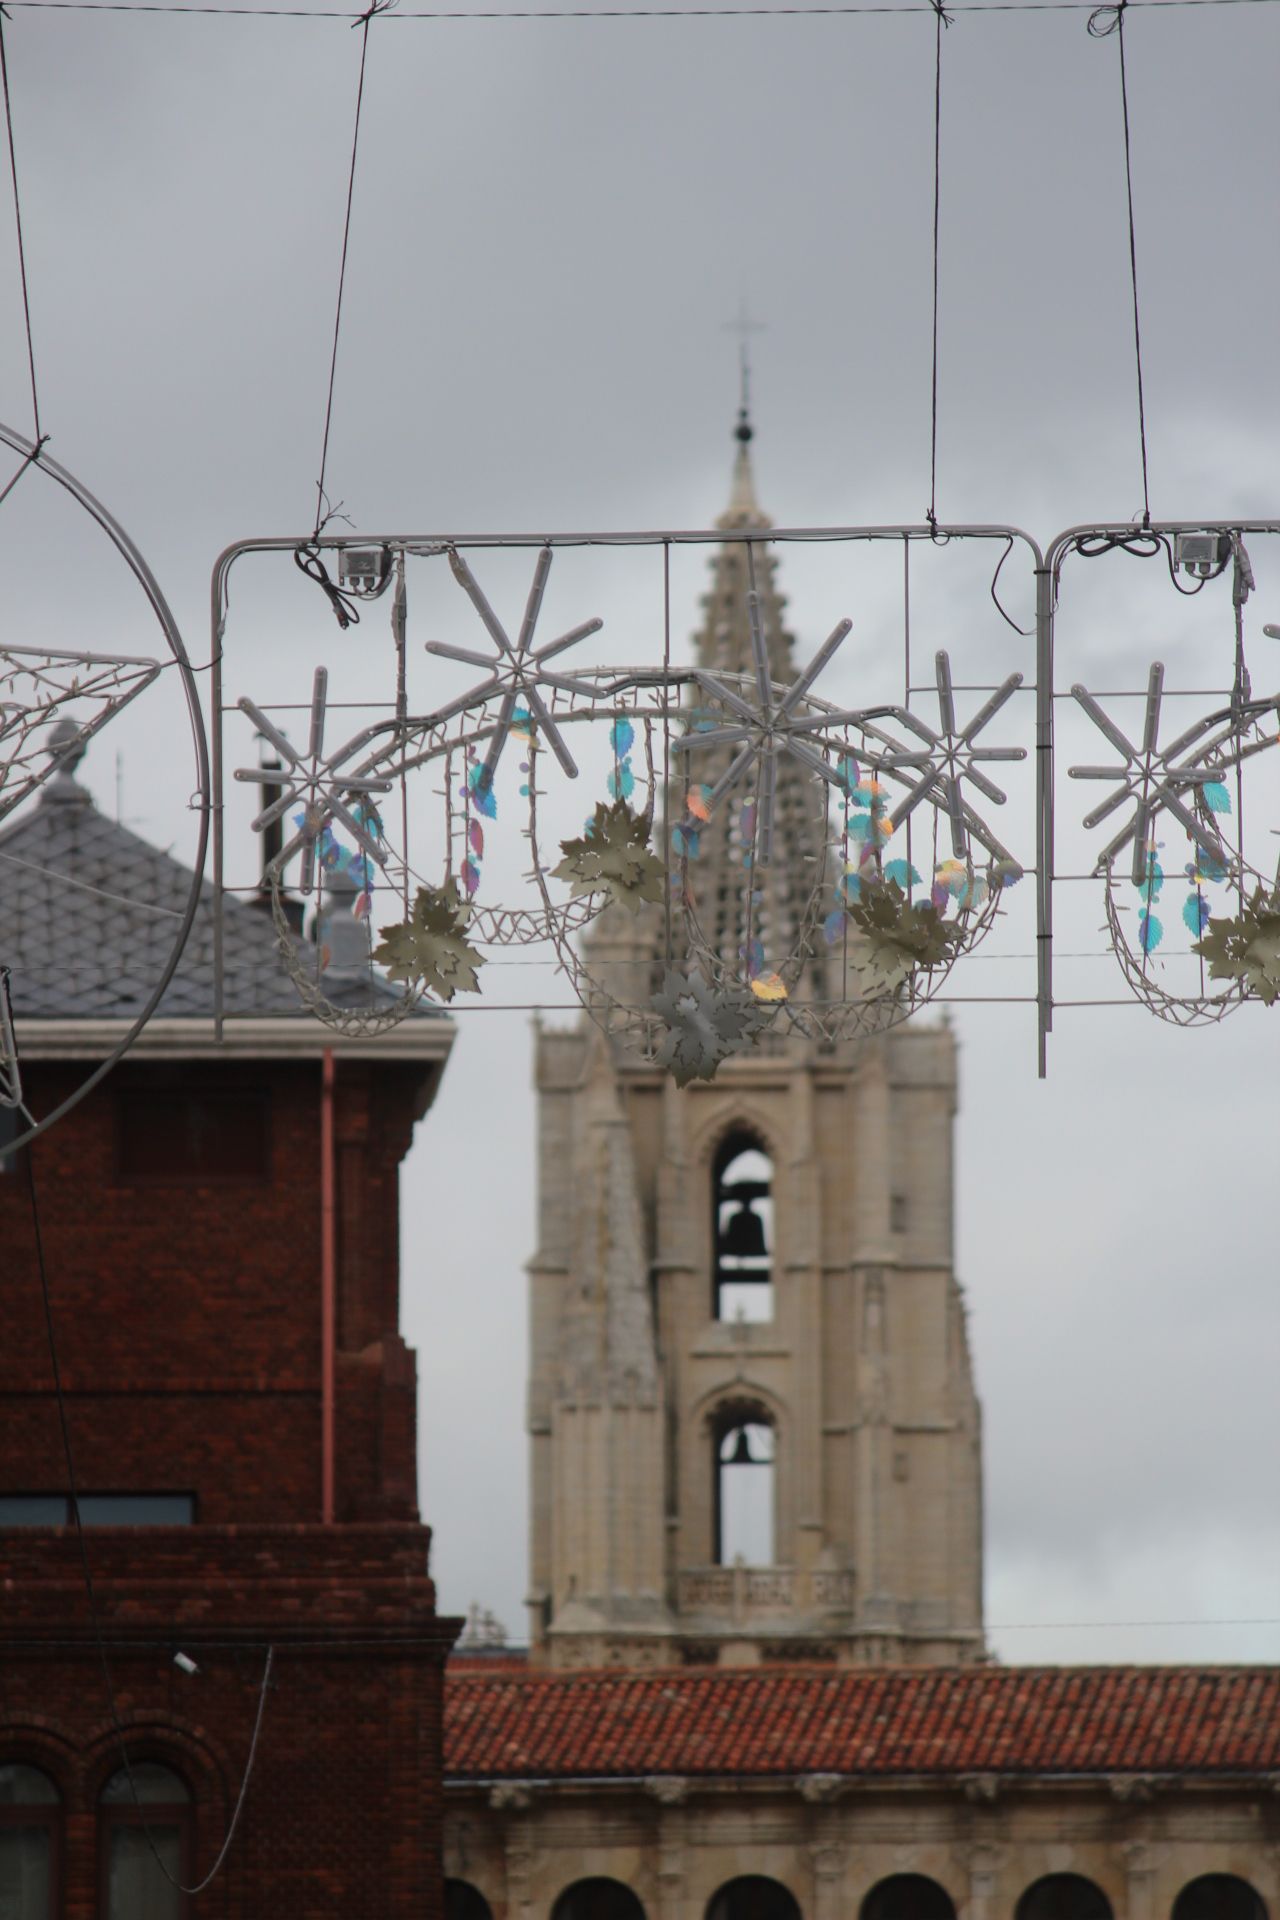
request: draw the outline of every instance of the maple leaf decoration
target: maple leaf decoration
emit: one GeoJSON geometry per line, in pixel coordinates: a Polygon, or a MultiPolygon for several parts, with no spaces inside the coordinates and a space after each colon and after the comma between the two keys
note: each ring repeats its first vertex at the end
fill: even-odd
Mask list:
{"type": "Polygon", "coordinates": [[[386,969],[389,978],[422,985],[446,1002],[451,1001],[456,991],[479,992],[477,970],[485,963],[482,955],[464,938],[471,912],[460,896],[456,881],[450,878],[442,888],[419,887],[409,921],[382,929],[382,941],[373,953],[373,960],[386,969]]]}
{"type": "Polygon", "coordinates": [[[648,846],[649,821],[635,814],[623,798],[610,805],[598,803],[586,834],[560,843],[565,857],[554,870],[554,877],[571,880],[573,896],[603,890],[635,916],[642,901],[660,904],[663,898],[664,868],[648,846]]]}
{"type": "Polygon", "coordinates": [[[651,998],[650,1006],[665,1022],[669,1030],[656,1055],[657,1063],[668,1068],[679,1086],[685,1086],[693,1079],[712,1080],[722,1060],[749,1047],[765,1021],[763,1011],[750,996],[728,987],[717,988],[708,984],[696,966],[687,975],[673,968],[666,973],[662,989],[651,998]]]}
{"type": "Polygon", "coordinates": [[[1237,980],[1269,1007],[1280,997],[1280,891],[1270,894],[1260,885],[1247,905],[1236,916],[1209,919],[1207,933],[1190,949],[1208,962],[1211,978],[1237,980]]]}
{"type": "Polygon", "coordinates": [[[964,932],[960,925],[944,920],[930,901],[910,902],[897,880],[864,879],[858,898],[847,906],[848,916],[865,937],[866,949],[864,956],[850,955],[871,990],[892,992],[901,987],[918,968],[930,969],[950,961],[963,944],[964,932]]]}

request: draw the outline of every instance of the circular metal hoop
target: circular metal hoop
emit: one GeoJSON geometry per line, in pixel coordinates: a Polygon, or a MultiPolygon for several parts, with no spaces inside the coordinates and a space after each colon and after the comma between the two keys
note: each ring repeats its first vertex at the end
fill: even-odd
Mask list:
{"type": "Polygon", "coordinates": [[[78,479],[45,454],[42,447],[0,422],[0,442],[22,455],[25,461],[61,486],[104,532],[138,582],[159,625],[182,684],[191,729],[197,778],[192,794],[199,804],[198,840],[190,888],[170,952],[149,997],[121,1040],[76,1090],[49,1113],[8,1144],[13,1152],[28,1144],[79,1104],[105,1077],[133,1045],[153,1015],[177,970],[199,906],[210,831],[211,803],[210,768],[207,736],[195,678],[177,623],[147,563],[124,529],[78,479]]]}

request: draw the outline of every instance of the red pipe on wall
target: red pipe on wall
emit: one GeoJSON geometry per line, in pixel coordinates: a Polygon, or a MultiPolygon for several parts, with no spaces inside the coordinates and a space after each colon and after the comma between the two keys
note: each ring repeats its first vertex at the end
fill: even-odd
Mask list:
{"type": "Polygon", "coordinates": [[[321,1123],[321,1487],[322,1524],[332,1525],[334,1521],[336,1241],[334,1105],[335,1068],[332,1048],[326,1047],[323,1052],[321,1123]]]}

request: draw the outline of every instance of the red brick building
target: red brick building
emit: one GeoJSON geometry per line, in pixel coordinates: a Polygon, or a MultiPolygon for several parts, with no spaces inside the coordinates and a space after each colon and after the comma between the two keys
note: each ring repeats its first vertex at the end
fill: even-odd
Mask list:
{"type": "MultiPolygon", "coordinates": [[[[439,1905],[442,1670],[459,1623],[437,1617],[416,1493],[415,1359],[398,1332],[398,1168],[448,1059],[453,1028],[438,1014],[413,1018],[373,1043],[345,1039],[304,1016],[277,959],[271,914],[230,901],[226,931],[227,1033],[212,1038],[212,914],[205,899],[184,959],[154,1020],[121,1066],[26,1152],[0,1152],[0,1261],[5,1279],[0,1389],[0,1909],[6,1920],[146,1920],[197,1912],[241,1920],[436,1914],[439,1905]],[[94,1605],[75,1528],[44,1307],[29,1176],[34,1176],[52,1321],[94,1605]],[[206,1892],[186,1894],[214,1865],[237,1803],[261,1703],[261,1734],[234,1841],[206,1892]]],[[[0,838],[0,960],[9,965],[26,1103],[39,1118],[75,1089],[126,1029],[159,971],[190,877],[172,860],[103,816],[67,771],[0,838]]]]}

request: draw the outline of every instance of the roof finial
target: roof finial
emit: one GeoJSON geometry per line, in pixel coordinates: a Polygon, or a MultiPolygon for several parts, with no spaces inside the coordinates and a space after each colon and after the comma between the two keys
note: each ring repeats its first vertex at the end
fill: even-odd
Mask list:
{"type": "Polygon", "coordinates": [[[754,436],[750,418],[750,375],[749,338],[751,334],[766,331],[765,326],[750,319],[745,296],[740,298],[738,320],[726,324],[724,330],[737,333],[739,341],[740,403],[735,437],[744,448],[754,436]]]}

